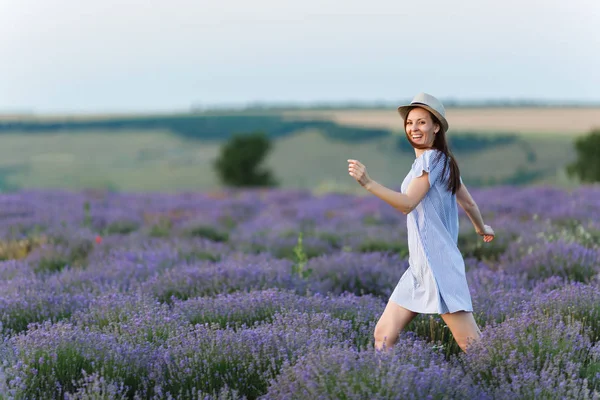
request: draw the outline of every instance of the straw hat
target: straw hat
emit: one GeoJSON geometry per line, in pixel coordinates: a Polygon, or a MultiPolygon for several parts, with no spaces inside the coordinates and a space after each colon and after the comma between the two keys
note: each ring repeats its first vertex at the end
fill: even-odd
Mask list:
{"type": "Polygon", "coordinates": [[[440,121],[445,132],[448,132],[449,125],[445,117],[445,109],[442,104],[438,99],[433,96],[426,93],[418,93],[413,99],[410,104],[398,107],[398,112],[405,121],[410,108],[417,106],[425,109],[429,111],[437,117],[440,121]]]}

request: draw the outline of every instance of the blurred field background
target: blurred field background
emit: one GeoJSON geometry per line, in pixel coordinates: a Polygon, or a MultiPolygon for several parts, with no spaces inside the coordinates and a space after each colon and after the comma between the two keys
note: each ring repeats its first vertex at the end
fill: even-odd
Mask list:
{"type": "Polygon", "coordinates": [[[0,2],[0,284],[0,399],[220,400],[391,399],[600,399],[600,128],[600,60],[598,28],[600,2],[446,1],[240,1],[4,0],[0,2]],[[460,206],[457,242],[482,340],[465,353],[442,316],[424,314],[409,322],[391,355],[372,350],[386,330],[375,329],[393,290],[410,265],[407,216],[362,188],[348,173],[348,158],[360,159],[373,179],[398,191],[415,158],[396,109],[424,91],[443,101],[450,127],[447,137],[464,179],[495,239],[483,242],[460,206]]]}
{"type": "MultiPolygon", "coordinates": [[[[355,182],[346,175],[346,158],[357,158],[366,164],[371,176],[382,183],[394,187],[399,186],[415,156],[403,134],[402,122],[394,107],[344,109],[268,109],[191,112],[186,114],[94,115],[0,115],[0,189],[5,192],[26,188],[60,188],[73,189],[98,188],[119,191],[154,191],[213,190],[222,187],[212,165],[219,153],[219,148],[232,134],[263,131],[273,138],[273,147],[265,162],[285,188],[311,189],[317,192],[336,191],[361,191],[355,182]]],[[[579,184],[564,173],[565,166],[576,158],[573,140],[600,125],[600,107],[448,107],[447,114],[451,126],[449,136],[466,184],[483,187],[500,184],[548,184],[569,187],[579,184]]]]}

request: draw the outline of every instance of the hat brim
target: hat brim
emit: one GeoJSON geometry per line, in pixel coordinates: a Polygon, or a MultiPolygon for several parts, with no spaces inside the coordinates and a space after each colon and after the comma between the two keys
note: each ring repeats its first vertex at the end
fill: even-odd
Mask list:
{"type": "Polygon", "coordinates": [[[409,112],[412,108],[417,107],[423,108],[429,111],[438,118],[442,125],[444,132],[448,132],[449,125],[445,117],[440,114],[434,109],[427,105],[422,103],[411,103],[411,104],[398,107],[398,111],[403,120],[406,120],[407,116],[409,112]]]}

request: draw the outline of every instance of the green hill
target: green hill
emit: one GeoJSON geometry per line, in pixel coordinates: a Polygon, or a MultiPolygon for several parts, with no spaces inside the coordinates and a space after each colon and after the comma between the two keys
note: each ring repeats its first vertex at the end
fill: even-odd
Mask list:
{"type": "MultiPolygon", "coordinates": [[[[189,138],[166,129],[125,130],[69,129],[28,134],[21,131],[4,130],[0,138],[3,144],[0,148],[0,190],[39,187],[56,187],[78,189],[91,187],[115,190],[150,191],[199,190],[219,188],[219,184],[211,162],[217,157],[221,140],[189,138]]],[[[304,128],[275,137],[273,150],[266,161],[285,187],[354,190],[359,187],[347,174],[347,158],[357,158],[366,164],[372,177],[389,186],[399,186],[414,158],[414,154],[399,145],[405,137],[388,132],[369,138],[343,140],[340,129],[334,136],[323,129],[304,128]]],[[[477,139],[473,136],[454,134],[456,143],[464,143],[455,149],[464,180],[471,185],[486,185],[506,183],[522,184],[540,182],[567,183],[562,172],[565,165],[574,159],[575,155],[570,138],[555,136],[542,139],[534,137],[505,135],[505,139],[477,139]]]]}

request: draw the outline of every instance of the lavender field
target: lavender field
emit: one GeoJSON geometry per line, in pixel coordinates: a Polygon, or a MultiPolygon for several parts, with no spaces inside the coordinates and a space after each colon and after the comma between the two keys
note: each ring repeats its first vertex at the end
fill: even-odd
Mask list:
{"type": "Polygon", "coordinates": [[[459,246],[464,256],[475,316],[484,336],[466,353],[461,352],[439,316],[422,315],[414,319],[390,353],[373,351],[373,329],[407,264],[406,217],[375,197],[344,194],[313,195],[310,191],[254,190],[169,194],[137,194],[102,192],[21,191],[0,196],[0,399],[446,399],[577,399],[600,398],[600,186],[569,190],[547,187],[498,187],[471,191],[486,220],[498,234],[492,243],[483,243],[461,209],[459,246]]]}

